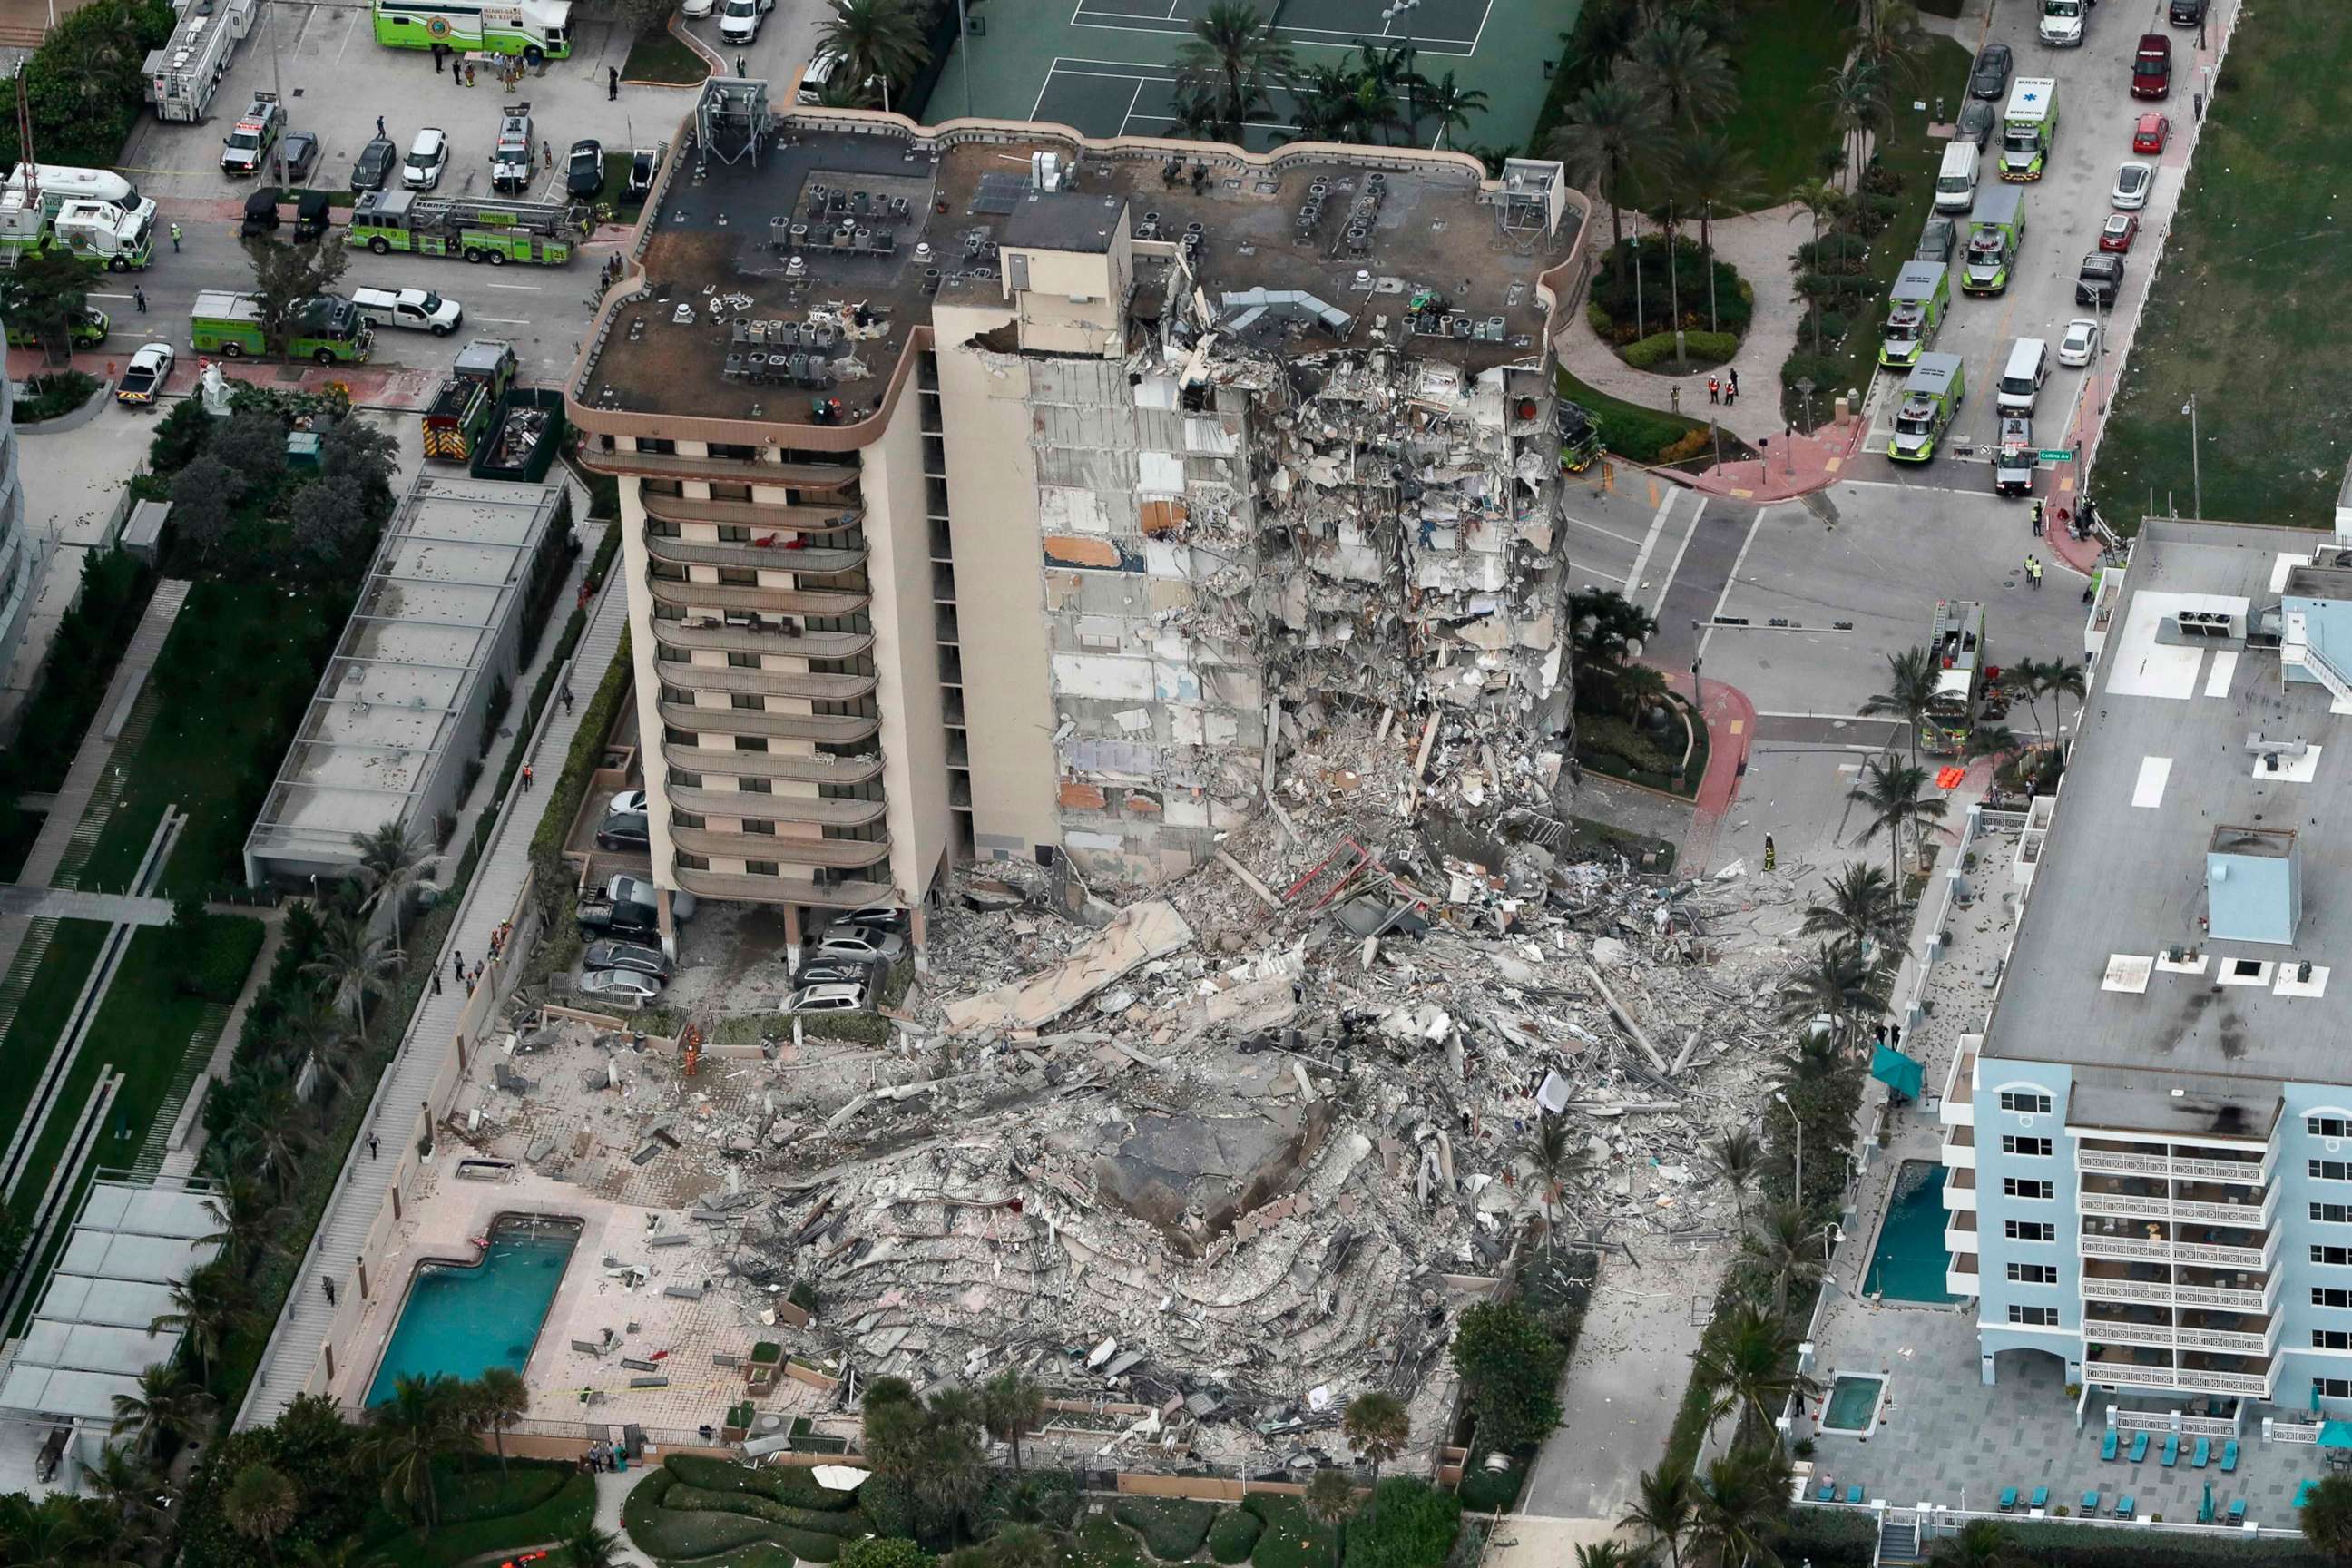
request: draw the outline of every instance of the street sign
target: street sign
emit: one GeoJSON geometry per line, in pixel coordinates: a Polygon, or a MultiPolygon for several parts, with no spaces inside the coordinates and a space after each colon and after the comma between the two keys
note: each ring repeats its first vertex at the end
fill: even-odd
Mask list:
{"type": "Polygon", "coordinates": [[[2037,455],[2040,461],[2045,463],[2062,463],[2073,461],[2076,454],[2070,450],[2056,450],[2045,449],[2039,451],[2037,455]]]}

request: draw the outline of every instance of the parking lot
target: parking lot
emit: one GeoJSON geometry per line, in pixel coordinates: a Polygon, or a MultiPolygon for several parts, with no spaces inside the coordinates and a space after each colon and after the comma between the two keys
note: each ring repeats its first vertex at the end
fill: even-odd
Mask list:
{"type": "MultiPolygon", "coordinates": [[[[1987,41],[2007,44],[2015,58],[2009,83],[2024,75],[2055,79],[2059,121],[2042,179],[2018,186],[2025,192],[2025,236],[2008,290],[1995,297],[1962,297],[1957,285],[1966,226],[1954,257],[1952,310],[1933,348],[1965,361],[1967,394],[1935,460],[1915,467],[1885,458],[1903,378],[1882,370],[1868,395],[1863,476],[1916,488],[1991,491],[1990,462],[1998,431],[1993,389],[2011,345],[2020,337],[2043,337],[2054,352],[2069,321],[2099,312],[2074,302],[2080,261],[2095,250],[2119,164],[2134,159],[2158,165],[2156,183],[2125,265],[2123,297],[2107,315],[2104,357],[2081,369],[2054,367],[2039,397],[2032,429],[2042,450],[2072,450],[2086,396],[2094,412],[2113,392],[2182,186],[2212,50],[2199,49],[2197,30],[2168,26],[2163,0],[2112,0],[2094,12],[2080,48],[2049,48],[2037,41],[2038,6],[1998,6],[1987,41]],[[2170,96],[2158,102],[2131,97],[2132,53],[2144,30],[2165,34],[2173,43],[2170,96]],[[2150,110],[2170,117],[2172,135],[2160,157],[2130,151],[2134,121],[2150,110]]],[[[2040,472],[2035,493],[2069,506],[2076,487],[2076,464],[2040,472]]],[[[2239,0],[2216,0],[2205,36],[2218,41],[2234,18],[2239,0]]],[[[1997,185],[1998,125],[1984,157],[1979,190],[1997,185]]]]}

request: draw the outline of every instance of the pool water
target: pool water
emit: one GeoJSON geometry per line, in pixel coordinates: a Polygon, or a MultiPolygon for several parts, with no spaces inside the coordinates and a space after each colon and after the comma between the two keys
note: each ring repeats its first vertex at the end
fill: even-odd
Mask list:
{"type": "Polygon", "coordinates": [[[1940,1165],[1928,1161],[1906,1162],[1895,1179],[1892,1198],[1864,1280],[1864,1293],[1883,1296],[1885,1300],[1949,1305],[1967,1299],[1948,1292],[1945,1286],[1948,1258],[1943,1241],[1947,1215],[1942,1200],[1946,1173],[1940,1165]]]}
{"type": "Polygon", "coordinates": [[[1874,1426],[1884,1379],[1842,1373],[1835,1378],[1819,1425],[1823,1429],[1868,1433],[1874,1426]]]}
{"type": "Polygon", "coordinates": [[[445,1374],[469,1381],[493,1366],[523,1370],[581,1234],[577,1224],[524,1220],[503,1220],[492,1229],[486,1256],[478,1266],[427,1264],[419,1267],[364,1401],[370,1406],[392,1398],[398,1377],[445,1374]]]}

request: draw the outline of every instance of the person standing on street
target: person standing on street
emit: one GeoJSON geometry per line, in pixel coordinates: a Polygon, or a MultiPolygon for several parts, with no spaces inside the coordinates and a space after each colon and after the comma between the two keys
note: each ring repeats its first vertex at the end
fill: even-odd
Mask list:
{"type": "Polygon", "coordinates": [[[385,121],[383,115],[377,115],[376,120],[376,134],[380,139],[386,135],[385,121]]]}
{"type": "Polygon", "coordinates": [[[1707,379],[1707,385],[1710,405],[1721,403],[1719,378],[1711,374],[1707,379]]]}
{"type": "Polygon", "coordinates": [[[148,310],[148,304],[142,288],[134,285],[133,297],[136,309],[139,313],[146,313],[148,310]]]}
{"type": "Polygon", "coordinates": [[[1728,369],[1727,374],[1728,396],[1727,402],[1735,402],[1739,391],[1739,380],[1738,369],[1734,366],[1728,369]]]}
{"type": "Polygon", "coordinates": [[[617,100],[618,78],[617,68],[608,66],[608,101],[617,100]]]}
{"type": "Polygon", "coordinates": [[[180,224],[174,220],[170,226],[169,234],[174,254],[181,252],[182,231],[180,224]]]}

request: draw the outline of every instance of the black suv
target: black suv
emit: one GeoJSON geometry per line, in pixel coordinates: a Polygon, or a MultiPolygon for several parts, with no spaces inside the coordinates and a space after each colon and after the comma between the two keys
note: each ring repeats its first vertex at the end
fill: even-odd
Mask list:
{"type": "Polygon", "coordinates": [[[1948,262],[1957,241],[1958,226],[1954,219],[1948,216],[1932,216],[1927,220],[1913,259],[1927,261],[1948,262]]]}
{"type": "Polygon", "coordinates": [[[398,151],[388,138],[379,136],[369,141],[362,148],[354,162],[351,183],[353,192],[378,191],[383,189],[398,160],[398,151]]]}
{"type": "Polygon", "coordinates": [[[2170,24],[2176,26],[2197,26],[2202,25],[2207,8],[2207,0],[2169,0],[2168,17],[2170,24]]]}
{"type": "Polygon", "coordinates": [[[2113,307],[2118,300],[2125,277],[2124,259],[2119,255],[2099,253],[2086,257],[2081,265],[2075,289],[2075,303],[2083,305],[2113,307]]]}

